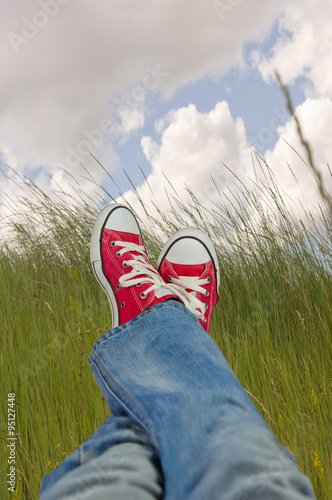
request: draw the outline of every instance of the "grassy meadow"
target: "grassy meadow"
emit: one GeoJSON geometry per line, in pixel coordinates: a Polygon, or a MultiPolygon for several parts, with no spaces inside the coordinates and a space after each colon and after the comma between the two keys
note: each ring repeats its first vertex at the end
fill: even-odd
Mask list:
{"type": "MultiPolygon", "coordinates": [[[[271,172],[262,159],[255,158],[266,177],[249,188],[236,178],[237,192],[231,204],[221,197],[208,212],[189,191],[190,201],[184,204],[174,199],[168,215],[161,214],[161,223],[149,218],[146,227],[157,226],[156,233],[146,233],[147,246],[154,263],[165,239],[175,230],[188,224],[207,230],[216,245],[221,271],[220,301],[215,309],[211,333],[244,387],[281,443],[294,452],[300,469],[310,478],[318,500],[332,499],[332,360],[331,351],[332,329],[332,222],[327,209],[318,206],[315,214],[308,212],[299,220],[287,207],[271,172]],[[259,200],[264,191],[264,204],[259,200]]],[[[89,242],[96,211],[87,197],[76,207],[49,197],[30,182],[26,187],[30,195],[20,201],[25,207],[21,222],[9,217],[7,223],[13,242],[3,242],[0,251],[0,356],[1,401],[0,406],[0,466],[1,472],[0,497],[29,500],[38,498],[41,480],[93,432],[110,412],[90,372],[87,357],[94,341],[112,325],[108,300],[94,278],[89,261],[89,242]],[[7,492],[5,473],[7,465],[7,393],[15,393],[16,470],[17,492],[7,492]],[[40,219],[44,229],[40,230],[40,219]]]]}

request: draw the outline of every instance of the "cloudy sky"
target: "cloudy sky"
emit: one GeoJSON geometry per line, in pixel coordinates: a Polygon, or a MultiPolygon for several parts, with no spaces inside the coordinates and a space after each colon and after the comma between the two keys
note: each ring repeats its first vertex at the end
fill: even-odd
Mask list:
{"type": "MultiPolygon", "coordinates": [[[[184,195],[184,182],[206,206],[215,200],[216,193],[210,181],[213,174],[221,193],[229,187],[233,176],[223,167],[224,163],[243,179],[251,175],[251,150],[264,155],[286,194],[292,201],[302,196],[308,205],[315,206],[318,198],[313,176],[292,148],[306,157],[297,137],[294,123],[285,109],[285,99],[275,81],[276,68],[289,88],[306,137],[312,145],[316,164],[320,167],[327,188],[332,192],[332,180],[326,165],[332,161],[332,33],[330,26],[332,15],[332,0],[130,0],[13,0],[1,2],[0,157],[0,190],[14,199],[21,189],[7,179],[17,179],[11,169],[33,180],[44,190],[58,189],[58,184],[70,193],[74,178],[92,197],[100,183],[117,199],[120,191],[133,201],[125,169],[147,204],[153,196],[162,210],[167,207],[165,175],[180,197],[184,195]],[[113,178],[113,183],[90,153],[94,155],[113,178]],[[299,182],[295,183],[286,163],[291,165],[299,182]],[[142,169],[149,182],[148,187],[138,166],[142,169]]],[[[7,215],[3,196],[0,200],[0,217],[7,215]]]]}

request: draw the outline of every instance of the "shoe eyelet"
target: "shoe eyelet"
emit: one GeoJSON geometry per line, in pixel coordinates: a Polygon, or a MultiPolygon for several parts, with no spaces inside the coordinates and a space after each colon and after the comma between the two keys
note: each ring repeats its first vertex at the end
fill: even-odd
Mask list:
{"type": "Polygon", "coordinates": [[[203,324],[206,324],[207,323],[207,319],[205,316],[202,320],[203,324]]]}
{"type": "Polygon", "coordinates": [[[120,256],[120,251],[117,251],[115,254],[116,257],[120,257],[121,255],[120,256]]]}
{"type": "Polygon", "coordinates": [[[121,308],[124,308],[125,306],[125,302],[121,302],[121,308]]]}
{"type": "Polygon", "coordinates": [[[208,290],[205,290],[204,296],[207,297],[208,297],[210,293],[209,292],[208,290]]]}
{"type": "Polygon", "coordinates": [[[110,242],[110,246],[112,247],[116,247],[117,246],[114,240],[110,242]]]}
{"type": "Polygon", "coordinates": [[[122,266],[123,268],[127,268],[128,266],[128,264],[124,261],[123,263],[122,261],[122,266]]]}
{"type": "Polygon", "coordinates": [[[170,282],[171,282],[172,278],[169,274],[167,277],[167,281],[170,282]]]}
{"type": "Polygon", "coordinates": [[[209,306],[206,302],[204,305],[205,305],[205,310],[208,310],[209,306]]]}
{"type": "Polygon", "coordinates": [[[140,283],[136,284],[136,287],[140,287],[144,284],[143,283],[140,283]]]}
{"type": "Polygon", "coordinates": [[[117,284],[116,287],[117,290],[120,290],[121,287],[120,284],[117,284]]]}
{"type": "Polygon", "coordinates": [[[147,295],[144,291],[140,293],[140,298],[142,299],[146,299],[147,295]]]}
{"type": "Polygon", "coordinates": [[[207,277],[207,283],[211,283],[212,279],[211,277],[207,277]]]}

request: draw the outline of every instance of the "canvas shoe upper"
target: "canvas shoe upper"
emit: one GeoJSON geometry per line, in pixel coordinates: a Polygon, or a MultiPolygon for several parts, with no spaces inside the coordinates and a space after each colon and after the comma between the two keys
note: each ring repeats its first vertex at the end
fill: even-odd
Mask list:
{"type": "Polygon", "coordinates": [[[218,300],[219,278],[219,269],[217,256],[213,245],[207,234],[196,228],[188,228],[177,231],[167,242],[160,253],[157,263],[156,268],[166,283],[171,283],[177,290],[184,304],[196,315],[204,329],[209,333],[210,329],[212,311],[218,300]]]}
{"type": "Polygon", "coordinates": [[[141,232],[137,220],[128,207],[118,204],[112,204],[105,207],[99,214],[93,227],[90,246],[90,259],[95,276],[108,297],[112,311],[112,328],[131,320],[146,309],[165,300],[178,297],[171,285],[164,282],[157,271],[153,268],[148,259],[141,232]]]}

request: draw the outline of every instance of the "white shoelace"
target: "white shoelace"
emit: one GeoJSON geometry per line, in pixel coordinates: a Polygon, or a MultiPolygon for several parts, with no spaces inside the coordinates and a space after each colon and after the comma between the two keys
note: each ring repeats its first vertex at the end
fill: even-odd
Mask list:
{"type": "Polygon", "coordinates": [[[146,297],[148,293],[154,290],[155,291],[161,288],[165,288],[170,290],[170,293],[174,293],[172,285],[166,284],[164,282],[159,274],[145,259],[147,258],[144,246],[129,242],[117,241],[112,242],[114,247],[119,246],[123,248],[117,251],[118,256],[122,256],[125,252],[136,252],[140,254],[138,256],[132,255],[133,259],[123,261],[124,265],[133,267],[131,271],[124,275],[119,280],[119,284],[123,287],[128,288],[132,286],[139,285],[146,283],[151,283],[151,286],[144,291],[144,297],[146,297]]]}
{"type": "Polygon", "coordinates": [[[133,259],[123,261],[123,265],[131,266],[132,270],[119,279],[119,284],[123,287],[129,288],[129,287],[146,283],[151,283],[150,287],[144,291],[144,298],[149,292],[164,288],[168,289],[171,293],[179,297],[184,304],[194,315],[200,319],[204,319],[205,305],[202,301],[197,298],[196,293],[199,292],[205,294],[206,290],[201,286],[210,282],[209,278],[203,279],[196,277],[192,277],[180,276],[179,279],[171,277],[169,282],[165,283],[152,265],[145,260],[147,257],[144,246],[129,242],[117,241],[113,241],[111,246],[118,247],[123,247],[117,251],[117,256],[121,256],[127,252],[136,252],[140,255],[133,255],[133,259]],[[192,290],[188,293],[186,289],[192,290]]]}
{"type": "Polygon", "coordinates": [[[204,294],[207,297],[210,293],[202,286],[211,282],[211,278],[202,279],[198,277],[183,276],[179,276],[179,278],[170,277],[169,282],[181,292],[181,298],[185,301],[185,305],[200,319],[204,319],[204,314],[206,310],[206,305],[202,301],[197,298],[197,292],[204,294]],[[189,292],[185,291],[187,290],[192,290],[189,292]]]}

